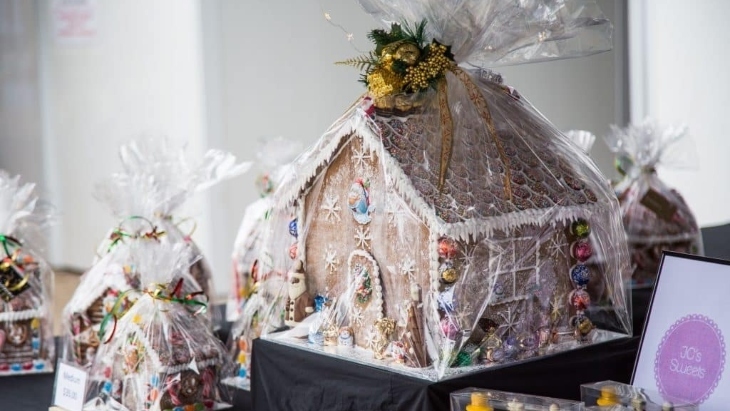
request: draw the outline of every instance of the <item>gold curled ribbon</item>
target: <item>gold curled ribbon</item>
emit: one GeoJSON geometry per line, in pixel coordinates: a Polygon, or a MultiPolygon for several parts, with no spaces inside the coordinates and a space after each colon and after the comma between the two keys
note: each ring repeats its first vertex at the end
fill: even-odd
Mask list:
{"type": "Polygon", "coordinates": [[[447,91],[447,83],[445,77],[438,81],[437,90],[438,102],[440,110],[439,111],[441,126],[442,139],[441,144],[441,151],[440,172],[438,186],[438,191],[442,192],[445,181],[447,171],[452,157],[453,141],[453,121],[449,107],[447,91]]]}
{"type": "MultiPolygon", "coordinates": [[[[511,176],[510,163],[499,137],[487,102],[480,90],[474,83],[468,74],[454,63],[449,69],[466,88],[468,96],[486,125],[488,133],[495,145],[504,169],[503,184],[506,199],[511,202],[513,198],[511,186],[511,176]]],[[[446,81],[445,76],[437,85],[441,124],[442,142],[440,171],[438,189],[441,193],[446,179],[446,174],[451,160],[453,144],[453,122],[448,104],[446,81]]]]}
{"type": "Polygon", "coordinates": [[[186,242],[188,242],[192,241],[192,235],[196,232],[197,228],[197,222],[192,218],[188,217],[183,219],[173,224],[182,232],[181,225],[191,220],[193,224],[192,228],[189,233],[185,234],[183,238],[186,242]]]}

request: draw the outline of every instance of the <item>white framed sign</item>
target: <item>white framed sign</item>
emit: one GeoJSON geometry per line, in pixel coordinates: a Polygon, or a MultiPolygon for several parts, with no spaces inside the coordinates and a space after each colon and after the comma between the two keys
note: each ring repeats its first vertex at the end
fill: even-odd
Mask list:
{"type": "Polygon", "coordinates": [[[67,411],[81,411],[83,407],[85,396],[86,382],[88,373],[84,370],[59,360],[57,369],[54,390],[53,405],[67,411]]]}
{"type": "Polygon", "coordinates": [[[726,339],[730,338],[730,261],[725,261],[670,252],[664,252],[648,314],[631,384],[644,388],[654,388],[667,397],[679,398],[699,405],[703,411],[725,411],[730,409],[730,370],[726,370],[727,352],[726,339]]]}

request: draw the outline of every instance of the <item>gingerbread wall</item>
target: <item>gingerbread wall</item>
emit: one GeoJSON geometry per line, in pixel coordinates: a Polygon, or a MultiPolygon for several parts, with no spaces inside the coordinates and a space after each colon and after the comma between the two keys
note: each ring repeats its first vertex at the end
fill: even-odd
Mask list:
{"type": "Polygon", "coordinates": [[[305,194],[304,209],[299,218],[300,236],[304,241],[299,247],[300,256],[304,255],[309,293],[313,296],[328,289],[330,296],[342,298],[354,276],[348,274],[348,258],[353,252],[358,255],[352,261],[367,262],[366,254],[372,256],[380,273],[380,284],[372,277],[372,293],[367,303],[354,303],[353,308],[362,313],[351,313],[349,323],[355,330],[355,344],[367,347],[367,338],[378,312],[375,302],[380,285],[383,299],[382,314],[402,323],[406,314],[401,308],[410,298],[410,283],[418,283],[424,295],[429,289],[429,230],[413,213],[393,188],[379,158],[378,151],[371,152],[364,147],[360,138],[354,135],[346,143],[325,172],[320,175],[310,190],[305,194]],[[365,207],[361,203],[358,214],[351,210],[348,201],[348,194],[361,192],[362,187],[368,191],[370,204],[365,207]]]}

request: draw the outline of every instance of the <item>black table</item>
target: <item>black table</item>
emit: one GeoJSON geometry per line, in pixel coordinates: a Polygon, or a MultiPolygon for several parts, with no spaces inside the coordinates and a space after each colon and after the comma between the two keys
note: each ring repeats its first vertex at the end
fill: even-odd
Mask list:
{"type": "Polygon", "coordinates": [[[449,394],[458,389],[476,387],[570,399],[580,399],[579,384],[607,380],[629,383],[639,342],[638,337],[616,340],[550,356],[511,366],[486,370],[478,373],[436,382],[410,377],[380,368],[360,364],[261,339],[254,341],[252,359],[252,389],[254,410],[327,411],[378,410],[383,411],[430,411],[449,409],[449,394]]]}

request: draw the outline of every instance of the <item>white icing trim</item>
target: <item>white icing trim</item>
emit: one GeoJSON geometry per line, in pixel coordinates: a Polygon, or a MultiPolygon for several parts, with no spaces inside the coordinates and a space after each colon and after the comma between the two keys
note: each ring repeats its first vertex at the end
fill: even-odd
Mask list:
{"type": "Polygon", "coordinates": [[[38,309],[32,309],[30,310],[16,311],[12,311],[4,312],[0,313],[0,322],[11,322],[27,320],[35,318],[39,318],[43,316],[42,310],[38,309]]]}
{"type": "Polygon", "coordinates": [[[439,235],[434,229],[430,229],[429,234],[429,254],[430,282],[429,287],[434,296],[437,294],[440,286],[439,278],[440,276],[438,271],[439,265],[438,243],[439,235]]]}
{"type": "MultiPolygon", "coordinates": [[[[190,363],[186,363],[168,367],[162,367],[161,371],[170,374],[175,374],[190,369],[190,363]]],[[[198,370],[202,372],[202,369],[218,364],[218,359],[211,358],[206,360],[200,361],[195,361],[198,370]]]]}
{"type": "Polygon", "coordinates": [[[306,239],[307,235],[304,231],[309,228],[306,220],[305,207],[306,202],[304,198],[305,197],[301,197],[296,208],[297,228],[297,233],[298,235],[296,239],[297,245],[297,256],[296,260],[301,260],[306,271],[306,239]]]}
{"type": "MultiPolygon", "coordinates": [[[[352,268],[353,258],[356,257],[362,257],[372,264],[372,272],[370,273],[371,279],[371,284],[373,296],[370,304],[374,304],[374,308],[377,312],[378,319],[382,319],[384,316],[384,311],[382,289],[382,282],[378,265],[376,261],[370,253],[364,250],[358,249],[351,252],[348,258],[348,284],[353,284],[352,268]]],[[[356,290],[352,290],[352,298],[355,298],[354,294],[356,290]]]]}
{"type": "Polygon", "coordinates": [[[110,288],[117,291],[122,292],[132,288],[127,282],[122,266],[115,262],[110,261],[112,257],[113,253],[109,253],[92,267],[82,278],[81,282],[75,291],[65,310],[67,314],[78,313],[85,311],[100,297],[110,288]]]}
{"type": "Polygon", "coordinates": [[[627,240],[630,245],[633,244],[643,245],[644,244],[669,243],[688,241],[694,241],[701,235],[697,232],[694,233],[688,233],[673,235],[649,235],[645,236],[627,235],[627,240]]]}
{"type": "Polygon", "coordinates": [[[278,196],[279,206],[289,205],[305,192],[309,183],[320,173],[325,171],[324,166],[337,156],[343,139],[354,134],[361,138],[364,146],[368,147],[371,152],[377,152],[387,175],[391,178],[394,188],[432,231],[436,231],[440,235],[445,235],[467,242],[470,238],[492,235],[495,230],[508,232],[523,225],[542,225],[581,218],[589,219],[591,212],[598,208],[592,204],[577,206],[556,206],[545,209],[532,209],[508,213],[499,216],[469,220],[456,223],[446,223],[434,213],[434,209],[420,195],[397,162],[387,151],[382,144],[377,126],[357,104],[342,116],[330,129],[320,141],[330,138],[323,146],[315,148],[314,156],[299,164],[301,170],[297,180],[288,185],[278,196]]]}

